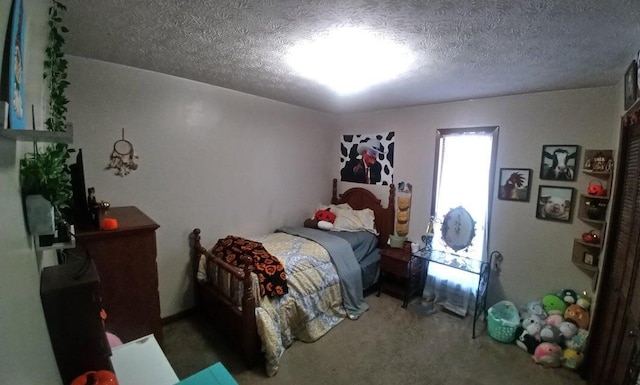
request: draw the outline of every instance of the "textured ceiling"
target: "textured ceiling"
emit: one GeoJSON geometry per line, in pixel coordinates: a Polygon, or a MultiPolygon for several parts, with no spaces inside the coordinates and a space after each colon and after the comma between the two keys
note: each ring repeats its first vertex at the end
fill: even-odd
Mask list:
{"type": "Polygon", "coordinates": [[[70,29],[67,39],[67,53],[169,74],[323,111],[342,112],[370,110],[542,91],[613,85],[620,81],[640,46],[640,0],[402,0],[392,1],[370,0],[337,1],[325,0],[134,0],[61,0],[69,7],[63,23],[70,29]],[[366,28],[410,47],[417,57],[410,71],[401,77],[358,94],[340,97],[325,87],[296,75],[285,63],[285,52],[298,41],[343,26],[366,28]]]}

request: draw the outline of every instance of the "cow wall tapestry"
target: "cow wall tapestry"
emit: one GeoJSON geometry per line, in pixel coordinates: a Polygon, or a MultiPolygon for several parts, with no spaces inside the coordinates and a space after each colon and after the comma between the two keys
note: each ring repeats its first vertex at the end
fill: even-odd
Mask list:
{"type": "Polygon", "coordinates": [[[532,172],[532,169],[510,168],[500,168],[500,184],[498,192],[498,199],[505,200],[528,202],[530,195],[530,184],[532,172]]]}
{"type": "Polygon", "coordinates": [[[9,128],[14,129],[26,129],[25,108],[25,80],[24,76],[25,34],[25,24],[26,24],[23,0],[14,0],[12,7],[9,39],[6,44],[5,57],[8,56],[8,68],[4,67],[8,73],[7,79],[8,85],[3,80],[3,93],[9,104],[9,128]]]}
{"type": "Polygon", "coordinates": [[[577,145],[544,145],[542,151],[540,174],[540,179],[544,180],[567,181],[574,181],[576,177],[576,166],[578,160],[579,146],[577,145]]]}
{"type": "Polygon", "coordinates": [[[384,134],[368,135],[359,134],[349,135],[343,135],[340,144],[340,169],[341,181],[370,184],[390,185],[393,181],[394,142],[395,132],[382,133],[384,134]]]}
{"type": "Polygon", "coordinates": [[[553,186],[545,186],[541,185],[539,188],[536,214],[536,218],[545,220],[565,222],[570,222],[571,218],[573,203],[574,189],[572,188],[553,186]]]}

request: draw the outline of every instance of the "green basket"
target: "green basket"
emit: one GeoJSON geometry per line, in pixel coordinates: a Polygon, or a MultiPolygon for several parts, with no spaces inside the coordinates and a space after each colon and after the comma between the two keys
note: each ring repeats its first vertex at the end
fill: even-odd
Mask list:
{"type": "Polygon", "coordinates": [[[518,311],[514,303],[509,301],[502,301],[497,303],[488,309],[488,332],[491,337],[499,342],[510,343],[514,341],[517,326],[520,324],[520,319],[518,311]]]}

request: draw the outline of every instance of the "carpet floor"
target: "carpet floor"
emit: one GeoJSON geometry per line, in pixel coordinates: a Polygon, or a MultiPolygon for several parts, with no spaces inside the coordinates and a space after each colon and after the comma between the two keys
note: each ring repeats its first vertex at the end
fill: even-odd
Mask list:
{"type": "Polygon", "coordinates": [[[314,343],[295,342],[284,352],[277,375],[267,378],[263,362],[250,369],[246,368],[240,355],[223,333],[213,330],[205,316],[198,312],[165,326],[163,350],[179,378],[183,379],[219,361],[223,363],[239,384],[351,384],[355,385],[366,384],[512,385],[586,385],[577,373],[561,368],[546,368],[535,364],[530,355],[515,345],[496,342],[487,334],[484,322],[480,320],[476,338],[472,339],[472,317],[461,318],[439,311],[429,315],[400,307],[401,301],[384,294],[380,298],[373,295],[365,297],[371,308],[357,321],[345,320],[314,343]]]}

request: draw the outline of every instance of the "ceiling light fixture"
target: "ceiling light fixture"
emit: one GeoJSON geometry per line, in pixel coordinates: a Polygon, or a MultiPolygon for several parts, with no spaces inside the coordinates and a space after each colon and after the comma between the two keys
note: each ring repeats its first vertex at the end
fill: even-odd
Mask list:
{"type": "Polygon", "coordinates": [[[391,80],[407,70],[413,61],[413,55],[409,49],[394,42],[367,31],[351,28],[340,28],[326,33],[312,40],[302,42],[291,48],[288,54],[287,61],[301,76],[315,80],[329,87],[339,94],[344,95],[355,93],[376,84],[391,80]]]}

